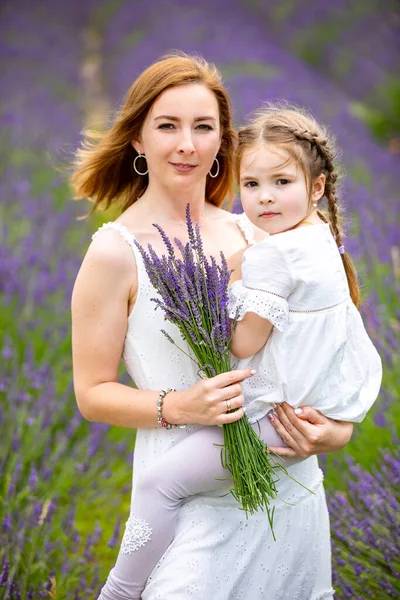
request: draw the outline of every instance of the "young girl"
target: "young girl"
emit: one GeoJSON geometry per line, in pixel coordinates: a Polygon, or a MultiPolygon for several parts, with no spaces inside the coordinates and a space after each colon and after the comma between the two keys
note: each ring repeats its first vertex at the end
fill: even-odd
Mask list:
{"type": "MultiPolygon", "coordinates": [[[[282,445],[266,416],[274,419],[271,409],[285,400],[293,406],[310,405],[338,420],[361,421],[376,398],[381,382],[381,362],[364,328],[358,311],[359,297],[356,275],[342,243],[339,227],[335,183],[337,178],[332,145],[324,129],[298,109],[270,105],[264,109],[253,122],[239,133],[238,161],[241,196],[245,213],[252,223],[270,235],[265,240],[248,248],[243,255],[242,276],[240,280],[240,254],[231,289],[231,306],[232,316],[240,306],[239,322],[233,337],[232,350],[234,355],[255,367],[256,375],[242,383],[248,417],[265,443],[269,445],[282,445]],[[324,196],[328,203],[329,222],[318,209],[318,203],[324,196]]],[[[139,599],[151,572],[173,539],[178,509],[187,496],[226,488],[228,473],[222,468],[220,454],[222,431],[215,427],[207,427],[195,432],[162,455],[153,466],[139,476],[132,506],[116,567],[112,570],[100,596],[102,600],[139,599]]],[[[281,549],[283,563],[297,565],[295,557],[306,552],[305,547],[293,548],[287,538],[281,549]]],[[[325,587],[331,575],[327,572],[319,574],[325,593],[318,598],[333,598],[333,592],[325,587]]],[[[298,485],[291,481],[288,487],[277,487],[284,500],[290,500],[291,486],[298,485]]],[[[314,598],[315,588],[307,592],[303,580],[301,590],[293,587],[304,598],[314,598]]],[[[271,598],[283,598],[274,589],[271,581],[271,598]]],[[[326,535],[320,529],[315,535],[326,535]]],[[[284,515],[278,512],[275,521],[284,515]]],[[[227,411],[232,407],[227,399],[227,411]]]]}
{"type": "Polygon", "coordinates": [[[312,405],[326,416],[343,421],[361,421],[378,395],[382,376],[381,361],[366,332],[359,313],[360,297],[356,273],[342,241],[336,192],[337,173],[334,144],[326,129],[317,124],[313,118],[298,108],[269,104],[258,115],[250,125],[240,131],[237,159],[242,206],[252,223],[270,235],[264,241],[248,249],[243,256],[241,279],[231,285],[232,308],[240,305],[241,313],[231,348],[234,355],[243,359],[256,353],[268,342],[261,352],[250,360],[257,372],[256,376],[244,382],[248,419],[259,419],[275,405],[284,401],[297,408],[305,404],[312,405]],[[318,204],[324,197],[327,201],[328,219],[318,210],[318,204]]]}

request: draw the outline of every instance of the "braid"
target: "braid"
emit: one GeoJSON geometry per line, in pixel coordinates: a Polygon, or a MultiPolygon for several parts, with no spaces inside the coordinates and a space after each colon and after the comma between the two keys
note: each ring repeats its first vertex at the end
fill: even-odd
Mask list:
{"type": "MultiPolygon", "coordinates": [[[[318,156],[321,160],[321,165],[320,172],[324,172],[326,177],[325,186],[325,194],[328,204],[329,219],[327,219],[323,212],[318,209],[317,214],[325,223],[329,223],[330,227],[338,248],[342,247],[342,234],[340,230],[340,213],[336,195],[336,184],[338,177],[333,160],[332,152],[329,147],[328,140],[319,134],[306,130],[292,129],[291,131],[297,140],[308,142],[310,145],[311,151],[315,151],[318,156]]],[[[348,282],[351,297],[355,305],[360,309],[360,293],[356,271],[347,253],[341,254],[348,282]]]]}
{"type": "MultiPolygon", "coordinates": [[[[328,201],[329,223],[338,248],[342,247],[342,234],[340,230],[340,214],[336,196],[336,187],[337,175],[331,157],[327,155],[326,166],[327,176],[325,186],[325,195],[328,201]]],[[[351,297],[356,307],[360,309],[360,292],[356,270],[348,254],[346,252],[341,255],[348,282],[351,297]]]]}
{"type": "MultiPolygon", "coordinates": [[[[290,128],[290,132],[299,142],[307,142],[310,146],[310,150],[315,152],[322,164],[321,165],[320,171],[326,171],[327,175],[325,190],[325,196],[327,191],[327,187],[329,184],[334,194],[334,185],[337,179],[337,175],[334,169],[332,160],[327,147],[328,143],[326,139],[316,132],[313,132],[306,129],[290,128]]],[[[338,219],[338,208],[335,200],[335,216],[332,223],[321,210],[317,210],[318,217],[324,222],[330,224],[332,233],[336,239],[339,232],[337,225],[338,219]]]]}
{"type": "Polygon", "coordinates": [[[312,132],[306,129],[298,129],[294,128],[290,129],[291,133],[300,141],[304,141],[309,143],[312,150],[315,150],[322,160],[326,160],[328,152],[328,140],[316,132],[312,132]]]}
{"type": "Polygon", "coordinates": [[[295,137],[301,141],[306,141],[310,143],[311,145],[314,144],[316,140],[317,134],[311,132],[306,129],[292,128],[288,128],[295,137]]]}

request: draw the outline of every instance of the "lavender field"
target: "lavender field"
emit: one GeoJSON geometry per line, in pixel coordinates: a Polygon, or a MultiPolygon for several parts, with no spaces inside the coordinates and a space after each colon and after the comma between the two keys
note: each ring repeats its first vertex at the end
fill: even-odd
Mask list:
{"type": "Polygon", "coordinates": [[[84,125],[103,126],[139,72],[169,49],[200,53],[218,65],[230,92],[238,124],[265,99],[284,98],[306,106],[331,126],[343,151],[342,161],[347,175],[343,188],[347,217],[346,248],[356,260],[363,289],[363,319],[384,363],[384,379],[380,397],[363,423],[356,426],[352,442],[341,452],[322,458],[332,523],[334,580],[337,598],[376,599],[400,598],[400,343],[400,208],[399,185],[400,156],[399,11],[395,1],[343,2],[287,0],[199,0],[198,4],[180,0],[73,0],[61,3],[50,0],[3,0],[0,9],[1,123],[0,166],[0,427],[0,600],[50,598],[76,600],[94,598],[116,557],[122,524],[128,515],[135,431],[85,422],[78,413],[72,389],[69,304],[73,282],[93,231],[116,214],[101,214],[82,221],[76,219],[87,212],[88,204],[73,202],[66,180],[68,164],[84,125]]]}

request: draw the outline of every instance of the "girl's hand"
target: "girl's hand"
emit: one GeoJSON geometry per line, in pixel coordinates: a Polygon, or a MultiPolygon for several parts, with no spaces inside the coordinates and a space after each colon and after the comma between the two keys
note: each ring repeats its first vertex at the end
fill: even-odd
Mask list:
{"type": "Polygon", "coordinates": [[[326,417],[313,408],[306,406],[296,410],[302,413],[297,415],[291,406],[285,402],[275,406],[276,415],[270,414],[269,418],[275,429],[288,447],[271,447],[279,456],[307,458],[311,455],[335,451],[344,447],[350,440],[353,430],[353,423],[336,421],[326,417]]]}
{"type": "Polygon", "coordinates": [[[164,400],[163,409],[164,416],[168,422],[179,424],[187,424],[192,423],[210,426],[215,425],[221,425],[239,420],[244,414],[243,408],[244,398],[242,394],[241,382],[254,374],[250,368],[246,368],[221,374],[209,379],[203,379],[187,390],[168,394],[164,400]]]}

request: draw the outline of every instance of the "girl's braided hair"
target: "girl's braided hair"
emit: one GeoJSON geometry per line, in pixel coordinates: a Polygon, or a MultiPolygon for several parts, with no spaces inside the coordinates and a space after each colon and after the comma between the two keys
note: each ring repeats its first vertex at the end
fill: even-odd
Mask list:
{"type": "MultiPolygon", "coordinates": [[[[337,183],[339,176],[338,168],[336,164],[337,152],[334,139],[327,129],[316,121],[313,116],[303,109],[296,106],[279,103],[268,103],[256,113],[250,124],[240,130],[238,136],[238,147],[236,165],[237,176],[239,176],[240,164],[243,154],[249,147],[262,142],[274,144],[283,148],[298,162],[304,173],[311,204],[311,193],[314,180],[321,174],[326,175],[324,196],[327,202],[327,215],[319,209],[317,212],[320,218],[329,224],[339,249],[342,245],[341,217],[337,197],[337,183]]],[[[351,298],[356,306],[360,308],[360,292],[356,272],[348,253],[341,254],[349,286],[351,298]]]]}

